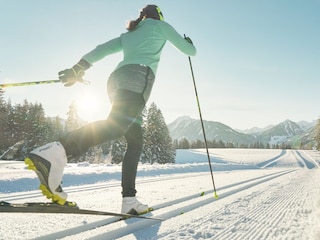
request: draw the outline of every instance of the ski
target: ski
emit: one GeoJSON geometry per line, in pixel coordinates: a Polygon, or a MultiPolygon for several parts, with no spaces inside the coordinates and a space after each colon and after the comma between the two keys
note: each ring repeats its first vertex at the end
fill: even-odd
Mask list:
{"type": "MultiPolygon", "coordinates": [[[[117,213],[104,211],[84,209],[79,208],[77,205],[72,206],[66,205],[60,205],[56,203],[48,202],[36,202],[16,203],[12,203],[1,201],[0,204],[0,212],[5,213],[3,212],[18,213],[49,213],[72,214],[95,215],[100,215],[120,217],[120,219],[137,218],[155,220],[163,221],[165,219],[143,216],[141,215],[117,213]]],[[[153,209],[149,209],[150,212],[153,209]]]]}

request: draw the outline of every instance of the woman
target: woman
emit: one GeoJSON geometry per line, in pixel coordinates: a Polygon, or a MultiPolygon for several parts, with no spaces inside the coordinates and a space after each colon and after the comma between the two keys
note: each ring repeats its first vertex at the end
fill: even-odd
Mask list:
{"type": "Polygon", "coordinates": [[[122,60],[108,79],[107,88],[112,107],[111,111],[107,119],[91,123],[69,134],[58,141],[47,144],[31,151],[26,161],[30,169],[35,170],[41,182],[40,188],[47,197],[60,204],[66,204],[67,195],[61,188],[61,182],[64,168],[68,159],[76,157],[86,152],[90,147],[125,136],[127,143],[127,150],[124,157],[122,167],[122,213],[135,213],[140,214],[148,210],[148,206],[139,202],[136,198],[135,182],[138,163],[142,149],[141,113],[150,95],[161,54],[161,52],[167,40],[182,52],[190,56],[195,55],[196,50],[189,38],[184,38],[176,32],[174,28],[164,21],[160,8],[155,5],[148,5],[140,11],[138,19],[128,22],[127,31],[118,37],[98,46],[94,50],[83,56],[79,62],[70,69],[59,72],[59,79],[68,87],[79,81],[83,81],[84,71],[91,67],[94,63],[111,54],[122,51],[124,56],[122,60]]]}

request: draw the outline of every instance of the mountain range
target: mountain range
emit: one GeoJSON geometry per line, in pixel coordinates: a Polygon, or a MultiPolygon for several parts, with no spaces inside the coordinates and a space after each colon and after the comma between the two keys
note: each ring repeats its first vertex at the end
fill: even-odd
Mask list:
{"type": "MultiPolygon", "coordinates": [[[[259,142],[263,144],[276,145],[285,144],[294,147],[298,147],[313,146],[313,138],[316,122],[308,122],[304,121],[296,123],[290,120],[286,120],[276,125],[271,125],[264,128],[254,128],[243,131],[234,129],[222,123],[213,121],[207,121],[203,120],[207,140],[214,140],[218,141],[229,142],[240,145],[250,145],[259,142]]],[[[172,139],[181,139],[186,138],[188,141],[203,140],[203,135],[200,120],[193,119],[188,116],[183,116],[178,118],[167,126],[168,128],[172,139]]]]}

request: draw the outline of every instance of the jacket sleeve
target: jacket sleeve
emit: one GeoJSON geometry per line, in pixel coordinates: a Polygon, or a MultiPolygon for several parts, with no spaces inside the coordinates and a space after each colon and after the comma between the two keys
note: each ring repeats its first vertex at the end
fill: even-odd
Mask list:
{"type": "Polygon", "coordinates": [[[111,54],[122,51],[122,47],[120,37],[116,38],[115,38],[107,42],[97,46],[97,47],[82,57],[82,58],[92,65],[93,63],[98,61],[111,54]]]}
{"type": "Polygon", "coordinates": [[[196,54],[196,50],[195,46],[191,43],[190,43],[183,37],[169,24],[165,22],[161,22],[161,31],[165,39],[166,40],[167,40],[183,53],[190,56],[195,56],[196,54]]]}

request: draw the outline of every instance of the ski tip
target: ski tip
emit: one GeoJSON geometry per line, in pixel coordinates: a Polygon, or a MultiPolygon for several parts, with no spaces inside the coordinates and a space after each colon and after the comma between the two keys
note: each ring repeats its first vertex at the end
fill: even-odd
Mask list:
{"type": "Polygon", "coordinates": [[[203,192],[199,195],[202,196],[206,195],[205,194],[205,192],[203,192]]]}

